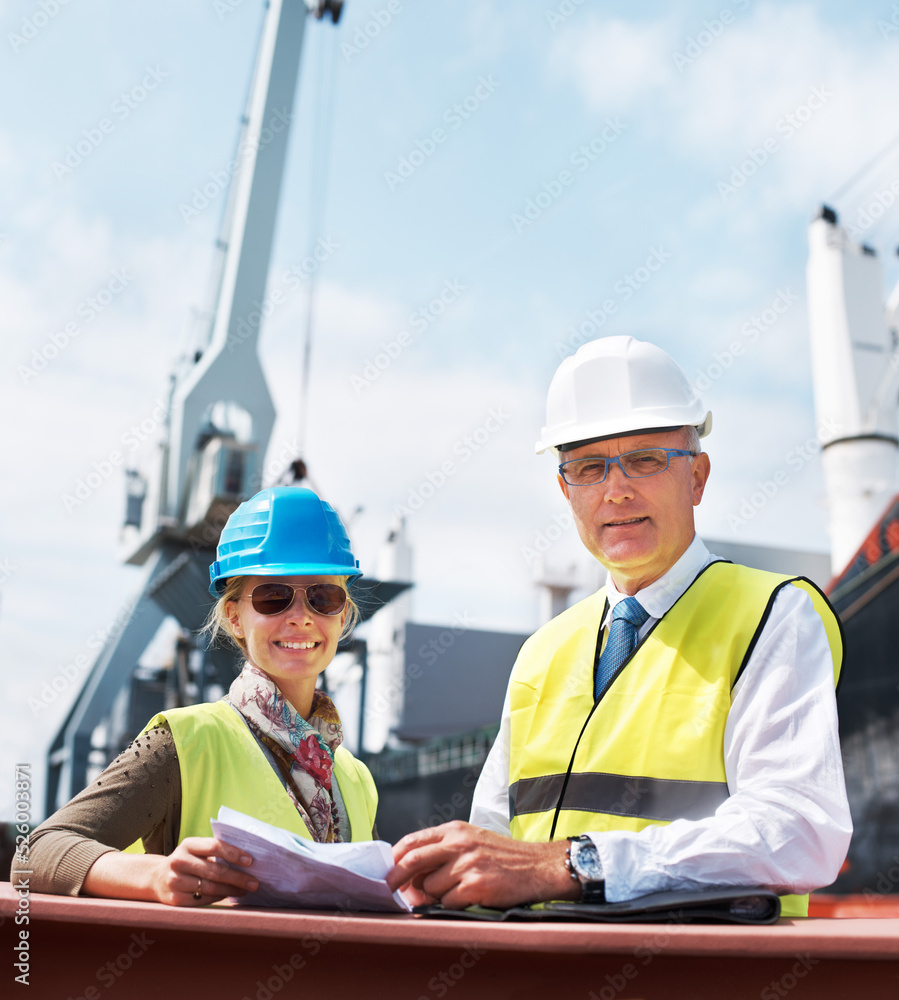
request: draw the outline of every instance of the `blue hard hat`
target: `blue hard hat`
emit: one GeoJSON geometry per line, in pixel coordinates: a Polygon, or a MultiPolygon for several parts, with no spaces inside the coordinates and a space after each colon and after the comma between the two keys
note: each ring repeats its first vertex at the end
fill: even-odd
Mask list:
{"type": "Polygon", "coordinates": [[[335,510],[309,489],[296,487],[276,487],[263,490],[239,506],[230,516],[221,534],[217,550],[217,559],[211,564],[209,593],[218,598],[224,591],[226,579],[237,576],[294,576],[299,575],[360,576],[361,572],[353,555],[347,533],[335,510]]]}

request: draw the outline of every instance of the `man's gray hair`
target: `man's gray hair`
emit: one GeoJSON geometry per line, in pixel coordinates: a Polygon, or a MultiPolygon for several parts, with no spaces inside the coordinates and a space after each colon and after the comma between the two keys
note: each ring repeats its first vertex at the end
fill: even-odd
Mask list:
{"type": "Polygon", "coordinates": [[[702,451],[701,442],[698,430],[694,425],[685,425],[683,429],[684,433],[684,448],[697,454],[702,451]]]}

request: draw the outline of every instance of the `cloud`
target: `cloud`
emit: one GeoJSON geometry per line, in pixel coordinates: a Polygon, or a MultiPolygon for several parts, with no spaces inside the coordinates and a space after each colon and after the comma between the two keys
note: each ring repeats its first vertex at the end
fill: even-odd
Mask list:
{"type": "Polygon", "coordinates": [[[899,68],[894,47],[861,18],[856,26],[826,22],[819,8],[810,4],[777,5],[765,2],[751,7],[733,3],[730,23],[709,31],[709,18],[628,23],[614,18],[587,17],[561,34],[546,58],[550,73],[573,82],[589,111],[626,111],[639,116],[641,130],[681,160],[681,168],[710,172],[724,182],[754,150],[761,161],[740,195],[770,215],[802,202],[813,203],[833,191],[896,134],[892,97],[899,85],[899,68]],[[766,151],[766,139],[777,147],[766,151]]]}
{"type": "Polygon", "coordinates": [[[672,80],[674,72],[669,57],[673,41],[673,26],[670,21],[631,22],[616,18],[603,19],[592,13],[565,26],[548,51],[548,66],[551,78],[571,80],[580,90],[589,108],[602,113],[626,111],[662,89],[672,80]]]}
{"type": "Polygon", "coordinates": [[[1,583],[0,642],[4,664],[28,664],[27,676],[18,683],[20,709],[8,723],[16,734],[13,741],[35,764],[43,753],[34,740],[45,740],[76,694],[75,684],[60,696],[36,728],[26,700],[78,653],[96,654],[85,645],[96,629],[113,620],[123,599],[137,586],[139,570],[119,564],[117,542],[124,509],[124,468],[144,455],[152,458],[161,427],[160,420],[141,448],[131,447],[130,427],[151,415],[165,393],[170,369],[178,351],[183,319],[197,286],[204,287],[207,254],[197,253],[196,235],[186,229],[170,237],[142,238],[119,227],[101,213],[87,215],[51,191],[14,210],[7,218],[8,243],[0,245],[0,282],[5,324],[13,334],[4,338],[0,416],[7,431],[4,438],[5,475],[0,482],[0,503],[8,529],[0,549],[0,563],[8,559],[16,571],[1,583]],[[116,271],[126,279],[109,282],[116,271]]]}

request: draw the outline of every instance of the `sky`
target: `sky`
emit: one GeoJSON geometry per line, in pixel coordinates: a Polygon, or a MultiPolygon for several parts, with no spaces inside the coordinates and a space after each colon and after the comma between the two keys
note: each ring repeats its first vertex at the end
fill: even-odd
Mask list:
{"type": "MultiPolygon", "coordinates": [[[[278,415],[265,466],[272,478],[302,449],[316,487],[344,515],[364,571],[401,512],[414,553],[414,620],[441,625],[462,616],[482,628],[527,632],[540,624],[535,572],[571,576],[584,592],[600,577],[570,526],[549,455],[534,456],[549,382],[560,361],[593,336],[628,334],[656,342],[679,361],[713,413],[712,476],[696,522],[703,537],[826,552],[827,514],[816,436],[805,291],[808,224],[825,201],[884,255],[884,296],[898,278],[899,211],[888,201],[899,171],[895,149],[864,170],[899,135],[899,5],[880,0],[856,2],[607,3],[504,0],[348,0],[341,23],[309,21],[268,286],[284,293],[261,330],[260,353],[278,415]],[[316,198],[328,254],[316,274],[316,308],[308,397],[300,398],[307,286],[284,281],[310,250],[315,107],[321,107],[321,73],[330,58],[335,68],[327,183],[316,198]]],[[[136,6],[100,0],[0,0],[0,319],[4,475],[0,481],[0,651],[2,666],[0,817],[11,811],[14,763],[31,763],[39,796],[47,745],[73,700],[102,635],[140,584],[140,570],[120,561],[125,465],[152,470],[169,374],[199,346],[225,197],[221,178],[235,147],[264,9],[258,0],[165,0],[136,6]],[[28,701],[67,670],[72,679],[54,702],[35,712],[28,701]]]]}

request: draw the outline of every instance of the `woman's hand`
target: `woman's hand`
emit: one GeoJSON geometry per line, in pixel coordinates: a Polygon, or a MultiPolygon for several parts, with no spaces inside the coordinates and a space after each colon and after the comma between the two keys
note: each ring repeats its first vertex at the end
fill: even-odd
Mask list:
{"type": "Polygon", "coordinates": [[[234,846],[215,838],[195,838],[183,840],[170,856],[148,855],[111,852],[103,855],[93,863],[83,883],[82,892],[92,896],[157,901],[170,905],[183,906],[207,905],[229,896],[241,896],[258,889],[258,881],[249,874],[229,867],[226,861],[247,868],[253,864],[253,858],[234,846]]]}
{"type": "Polygon", "coordinates": [[[209,904],[230,896],[241,896],[258,888],[258,881],[248,874],[229,867],[226,861],[249,868],[254,859],[239,849],[216,838],[202,838],[194,837],[183,840],[171,855],[162,857],[163,863],[154,880],[154,899],[167,904],[185,906],[209,904]]]}

